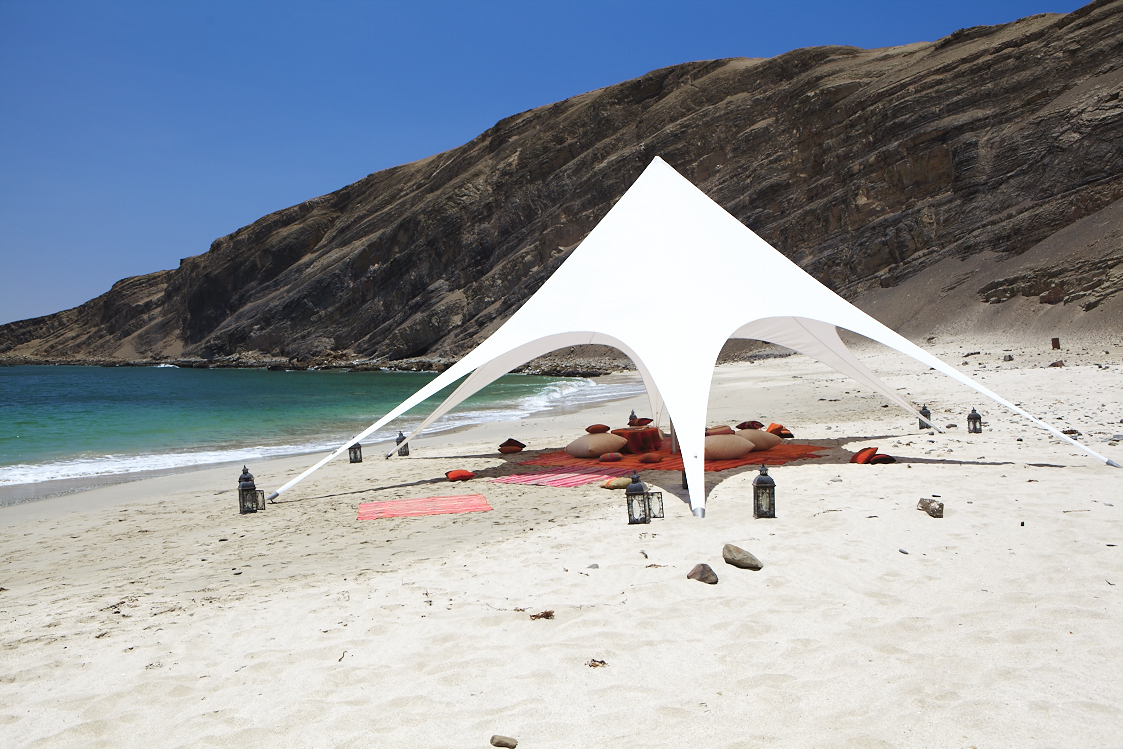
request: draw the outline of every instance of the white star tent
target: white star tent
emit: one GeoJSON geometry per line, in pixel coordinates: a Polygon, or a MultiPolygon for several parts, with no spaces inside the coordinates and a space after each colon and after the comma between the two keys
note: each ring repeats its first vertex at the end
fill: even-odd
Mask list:
{"type": "Polygon", "coordinates": [[[467,374],[465,381],[408,436],[414,437],[436,419],[491,382],[532,359],[558,349],[581,344],[604,344],[618,348],[634,361],[646,387],[653,417],[666,413],[673,423],[683,458],[693,514],[704,517],[703,446],[711,375],[722,346],[731,337],[771,342],[801,352],[853,378],[920,418],[913,407],[871,373],[838,338],[836,325],[891,347],[965,384],[1109,465],[1114,463],[1049,426],[923,350],[836,295],[756,235],[657,157],[572,254],[512,317],[480,345],[362,433],[277,490],[272,499],[389,422],[467,374]],[[654,298],[668,309],[654,322],[645,303],[654,298]],[[644,297],[628,293],[629,289],[643,290],[644,297]]]}

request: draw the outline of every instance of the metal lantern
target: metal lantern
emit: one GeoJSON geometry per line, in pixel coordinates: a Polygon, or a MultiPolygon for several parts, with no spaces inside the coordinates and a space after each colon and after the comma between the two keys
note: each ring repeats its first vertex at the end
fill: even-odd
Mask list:
{"type": "Polygon", "coordinates": [[[362,452],[362,447],[360,443],[355,443],[348,448],[349,462],[352,463],[363,463],[362,452]]]}
{"type": "Polygon", "coordinates": [[[406,441],[406,437],[400,430],[395,443],[402,446],[397,450],[399,456],[409,456],[409,447],[408,443],[404,445],[401,444],[406,441]]]}
{"type": "Polygon", "coordinates": [[[971,411],[967,416],[968,428],[969,433],[982,433],[982,418],[973,407],[971,411]]]}
{"type": "Polygon", "coordinates": [[[629,423],[633,422],[638,418],[634,409],[632,409],[629,416],[629,423]]]}
{"type": "Polygon", "coordinates": [[[762,465],[758,476],[754,478],[753,482],[754,518],[775,518],[775,481],[768,474],[766,466],[762,465]]]}
{"type": "Polygon", "coordinates": [[[664,516],[663,511],[662,492],[651,492],[641,480],[637,473],[633,472],[630,485],[626,489],[626,496],[629,524],[648,524],[652,518],[660,518],[664,516]]]}
{"type": "Polygon", "coordinates": [[[920,416],[923,417],[919,422],[920,429],[932,429],[930,421],[931,413],[925,404],[919,412],[920,416]]]}
{"type": "Polygon", "coordinates": [[[252,513],[265,508],[265,502],[264,491],[256,489],[253,475],[249,473],[248,469],[245,465],[239,480],[238,492],[239,496],[239,508],[241,514],[252,513]]]}

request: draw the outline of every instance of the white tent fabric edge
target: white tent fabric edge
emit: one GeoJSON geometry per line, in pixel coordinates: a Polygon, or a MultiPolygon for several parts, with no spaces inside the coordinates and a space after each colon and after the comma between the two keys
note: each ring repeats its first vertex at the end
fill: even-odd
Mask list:
{"type": "Polygon", "coordinates": [[[1106,464],[1117,467],[1115,462],[1082,445],[928,353],[836,295],[778,252],[657,157],[573,253],[514,315],[479,346],[378,421],[270,495],[271,501],[355,444],[466,374],[464,382],[406,438],[412,438],[436,419],[497,378],[528,361],[558,348],[593,343],[616,346],[632,359],[644,380],[653,414],[667,413],[675,425],[687,476],[692,512],[705,516],[702,447],[710,380],[720,347],[731,337],[769,341],[799,351],[861,382],[920,418],[915,409],[865,367],[837,336],[839,326],[886,345],[961,382],[1106,464]],[[622,290],[625,286],[668,297],[672,314],[657,327],[646,320],[641,308],[622,290]],[[713,298],[736,299],[743,323],[731,330],[708,322],[705,312],[713,298]],[[762,279],[746,300],[744,290],[753,278],[762,279]]]}

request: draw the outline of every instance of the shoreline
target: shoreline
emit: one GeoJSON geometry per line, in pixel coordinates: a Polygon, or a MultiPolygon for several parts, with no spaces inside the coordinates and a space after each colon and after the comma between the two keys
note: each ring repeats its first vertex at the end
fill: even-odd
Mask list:
{"type": "MultiPolygon", "coordinates": [[[[106,473],[42,481],[0,485],[0,512],[7,507],[112,486],[166,476],[202,471],[248,462],[243,458],[201,463],[190,463],[179,466],[113,473],[106,473]]],[[[594,407],[598,404],[626,399],[633,396],[609,395],[572,406],[563,400],[546,409],[530,413],[521,418],[543,418],[555,413],[559,414],[594,407]]],[[[612,372],[597,378],[593,384],[642,384],[635,371],[612,372]]],[[[258,464],[273,460],[281,460],[301,456],[321,455],[326,451],[322,449],[296,449],[250,461],[258,464]]],[[[427,430],[425,439],[439,435],[451,435],[482,425],[478,423],[460,424],[441,428],[439,421],[427,430]]],[[[385,440],[365,444],[373,447],[378,446],[381,451],[389,450],[392,443],[385,440]]]]}
{"type": "MultiPolygon", "coordinates": [[[[97,497],[97,507],[109,506],[95,492],[113,492],[124,485],[202,473],[228,472],[233,477],[230,482],[236,489],[239,470],[232,470],[244,464],[250,465],[251,473],[258,474],[254,466],[269,470],[303,460],[310,466],[326,453],[322,451],[304,451],[270,457],[249,463],[242,460],[190,465],[177,468],[161,469],[0,486],[0,526],[20,522],[33,517],[47,517],[55,510],[40,512],[26,511],[7,514],[10,509],[50,500],[60,500],[88,493],[97,497]]],[[[463,442],[460,438],[496,434],[503,431],[504,425],[510,430],[518,423],[535,420],[531,423],[566,416],[573,416],[613,403],[633,400],[637,407],[646,407],[646,395],[633,396],[611,396],[574,405],[562,403],[519,419],[456,425],[445,429],[433,428],[411,442],[412,448],[441,446],[447,448],[463,442]]],[[[384,459],[384,454],[395,447],[393,441],[364,442],[364,462],[384,459]]],[[[607,383],[623,383],[640,382],[635,372],[614,372],[600,379],[607,383]]],[[[55,504],[65,511],[81,511],[82,507],[66,502],[55,504]]],[[[346,461],[346,456],[340,456],[334,461],[346,461]]],[[[135,493],[126,489],[122,495],[135,493]]]]}

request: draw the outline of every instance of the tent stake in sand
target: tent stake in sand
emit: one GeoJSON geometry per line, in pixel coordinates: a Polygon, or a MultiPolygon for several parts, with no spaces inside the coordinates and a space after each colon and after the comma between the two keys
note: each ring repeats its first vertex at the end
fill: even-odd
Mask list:
{"type": "Polygon", "coordinates": [[[442,415],[491,382],[531,359],[564,347],[593,343],[615,347],[631,358],[644,381],[656,425],[664,412],[674,420],[693,514],[704,518],[703,439],[712,371],[721,348],[729,338],[755,339],[781,345],[809,356],[862,383],[920,419],[922,415],[867,369],[839,338],[837,328],[844,328],[886,345],[966,385],[1110,466],[1119,465],[1061,433],[922,349],[838,296],[781,254],[709,198],[658,157],[536,293],[489,338],[373,425],[276,491],[274,497],[292,487],[333,458],[456,380],[468,376],[406,439],[403,445],[442,415]],[[629,300],[618,292],[621,277],[635,288],[663,291],[672,306],[673,313],[657,327],[628,305],[629,300]],[[739,298],[740,323],[716,323],[705,313],[713,297],[739,298]],[[743,286],[752,277],[766,281],[746,300],[743,286]],[[574,300],[597,300],[593,303],[574,304],[574,300]]]}

